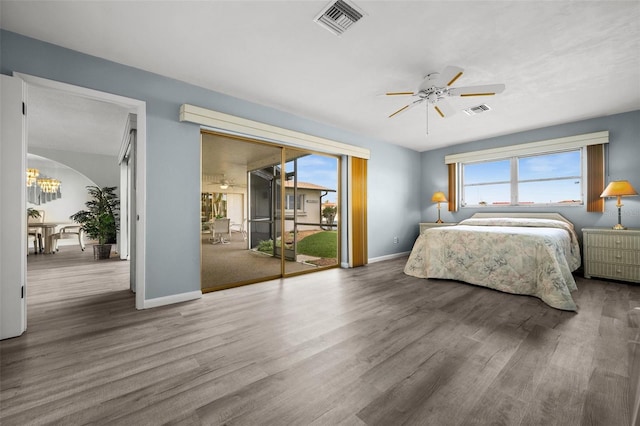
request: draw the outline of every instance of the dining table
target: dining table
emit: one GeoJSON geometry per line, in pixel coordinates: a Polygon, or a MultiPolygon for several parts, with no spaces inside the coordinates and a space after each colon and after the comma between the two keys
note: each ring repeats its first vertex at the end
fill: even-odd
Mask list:
{"type": "Polygon", "coordinates": [[[63,226],[72,225],[74,222],[44,222],[40,223],[33,223],[29,224],[29,228],[41,228],[43,237],[43,253],[48,254],[54,253],[51,237],[55,232],[56,228],[59,226],[63,226]]]}

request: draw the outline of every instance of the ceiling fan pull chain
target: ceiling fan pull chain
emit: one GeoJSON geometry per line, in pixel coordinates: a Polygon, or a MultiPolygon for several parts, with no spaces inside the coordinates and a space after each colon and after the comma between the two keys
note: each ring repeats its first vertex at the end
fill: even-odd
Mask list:
{"type": "Polygon", "coordinates": [[[429,109],[428,104],[425,108],[426,118],[426,134],[428,137],[429,133],[429,126],[428,111],[429,109]]]}

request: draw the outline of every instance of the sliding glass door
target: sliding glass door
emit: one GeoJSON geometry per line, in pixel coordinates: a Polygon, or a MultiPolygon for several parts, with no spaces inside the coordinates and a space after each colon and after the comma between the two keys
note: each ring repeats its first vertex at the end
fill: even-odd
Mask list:
{"type": "Polygon", "coordinates": [[[286,175],[284,197],[284,227],[283,242],[285,257],[285,273],[293,273],[310,268],[316,268],[337,265],[339,256],[337,204],[338,186],[338,158],[292,149],[286,149],[286,175]]]}
{"type": "Polygon", "coordinates": [[[339,158],[242,138],[202,132],[201,229],[201,284],[203,291],[211,291],[299,273],[311,272],[338,265],[339,249],[337,206],[339,174],[339,158]]]}

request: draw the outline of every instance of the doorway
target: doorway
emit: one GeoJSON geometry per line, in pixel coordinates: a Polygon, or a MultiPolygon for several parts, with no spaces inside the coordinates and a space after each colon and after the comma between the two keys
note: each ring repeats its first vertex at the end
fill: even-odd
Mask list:
{"type": "MultiPolygon", "coordinates": [[[[59,105],[74,107],[84,113],[88,113],[87,104],[99,104],[108,111],[123,111],[127,119],[127,131],[123,133],[122,122],[114,129],[114,143],[112,156],[115,160],[113,167],[116,182],[120,179],[121,193],[119,198],[127,200],[120,208],[126,215],[121,224],[127,231],[127,238],[119,248],[119,253],[129,259],[132,288],[136,292],[135,303],[137,309],[145,309],[145,253],[144,200],[146,196],[146,188],[144,181],[146,162],[146,103],[142,101],[28,75],[16,73],[16,77],[22,80],[28,87],[28,93],[40,92],[40,101],[44,100],[56,107],[50,111],[61,128],[74,128],[72,123],[67,125],[60,123],[61,117],[69,117],[81,120],[77,114],[70,114],[59,105]],[[60,103],[55,98],[60,95],[71,102],[60,103]],[[120,171],[117,162],[121,162],[120,171]]],[[[69,166],[83,174],[95,167],[91,161],[83,161],[80,149],[75,151],[72,146],[53,146],[52,126],[44,124],[47,129],[47,145],[42,145],[37,148],[40,152],[51,156],[60,155],[66,151],[70,153],[66,158],[58,159],[65,163],[70,162],[69,166]]],[[[32,137],[33,127],[38,121],[31,118],[28,130],[29,148],[35,145],[32,137]]],[[[82,137],[82,145],[86,152],[87,141],[97,138],[82,137]]],[[[105,114],[99,114],[91,120],[100,121],[105,114]]],[[[42,119],[43,115],[41,111],[33,116],[42,119]]],[[[33,113],[35,105],[31,104],[28,109],[33,113]]],[[[66,142],[70,144],[72,140],[67,137],[66,142]]]]}
{"type": "Polygon", "coordinates": [[[203,131],[201,139],[201,170],[201,287],[204,292],[218,290],[338,266],[340,249],[338,209],[340,173],[340,157],[244,138],[203,131]],[[227,234],[224,225],[228,220],[231,229],[227,234]],[[241,212],[236,211],[241,204],[241,212]]]}

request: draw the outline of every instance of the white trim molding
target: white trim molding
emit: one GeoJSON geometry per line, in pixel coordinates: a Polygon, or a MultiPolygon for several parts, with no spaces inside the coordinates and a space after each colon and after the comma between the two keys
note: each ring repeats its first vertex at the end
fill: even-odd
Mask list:
{"type": "Polygon", "coordinates": [[[300,147],[321,152],[346,155],[366,159],[370,159],[370,150],[365,148],[355,146],[271,125],[188,104],[184,104],[180,107],[179,120],[198,124],[222,131],[226,133],[247,136],[262,140],[288,144],[294,147],[300,147]]]}
{"type": "Polygon", "coordinates": [[[202,291],[191,291],[193,292],[188,292],[150,299],[145,299],[143,309],[153,308],[161,306],[184,302],[188,301],[195,300],[202,298],[202,291]]]}
{"type": "Polygon", "coordinates": [[[409,251],[397,253],[392,254],[368,259],[368,263],[374,263],[389,260],[405,257],[408,257],[410,254],[410,251],[409,251]]]}
{"type": "Polygon", "coordinates": [[[593,133],[572,136],[535,142],[521,144],[488,149],[470,152],[446,155],[444,160],[446,164],[496,160],[508,157],[538,154],[545,152],[561,151],[585,147],[590,145],[605,144],[609,142],[609,131],[602,131],[593,133]]]}

